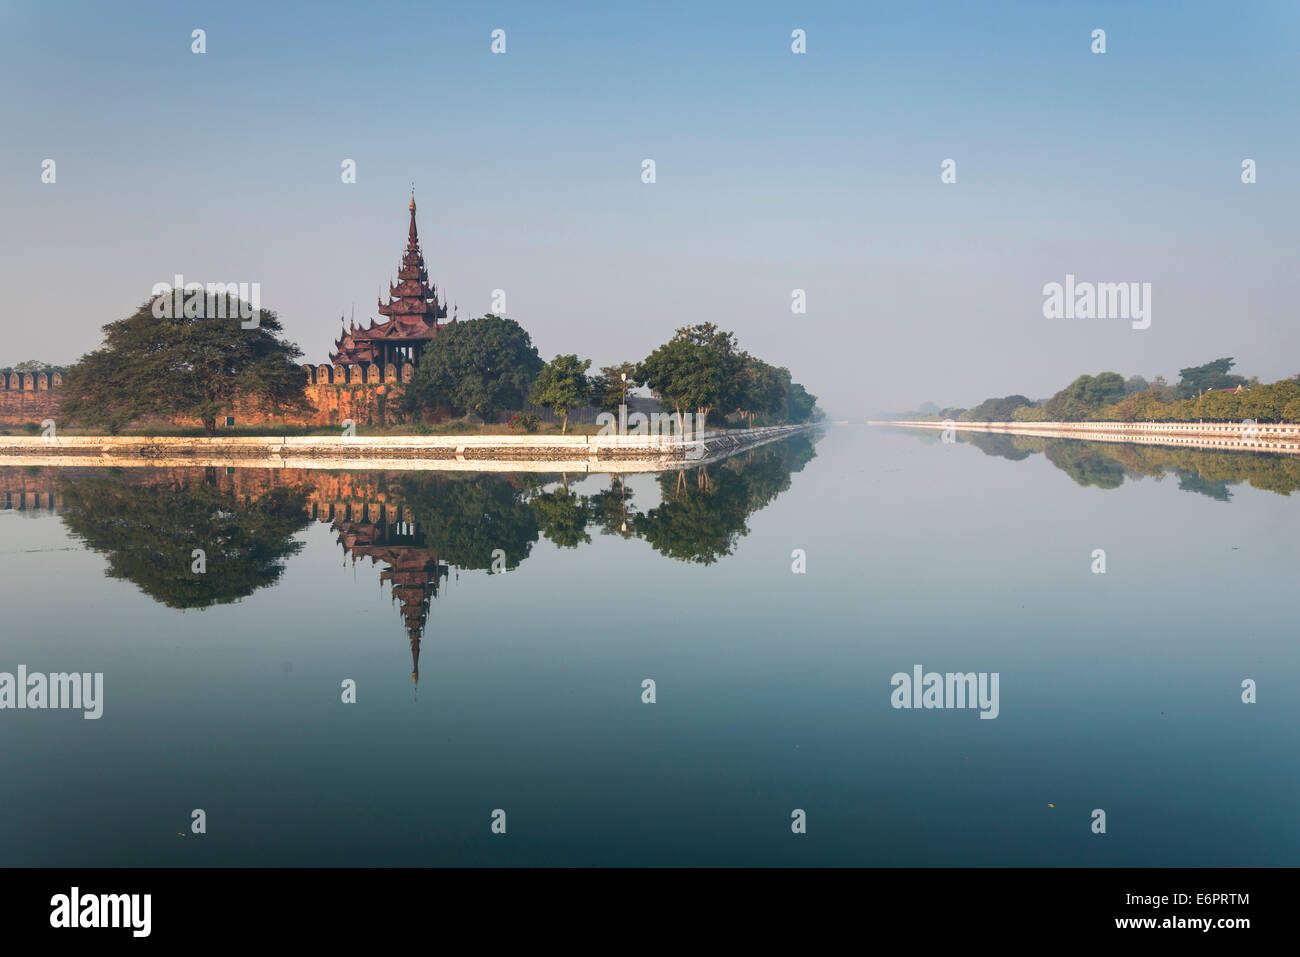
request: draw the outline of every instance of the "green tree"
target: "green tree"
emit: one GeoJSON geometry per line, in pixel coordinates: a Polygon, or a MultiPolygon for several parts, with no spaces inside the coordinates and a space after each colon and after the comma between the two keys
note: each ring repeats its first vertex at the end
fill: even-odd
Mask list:
{"type": "Polygon", "coordinates": [[[1044,404],[1032,404],[1019,407],[1015,409],[1012,415],[1012,421],[1046,421],[1048,417],[1044,404]]]}
{"type": "Polygon", "coordinates": [[[1004,422],[1013,420],[1015,413],[1018,409],[1032,405],[1032,401],[1022,395],[1014,395],[1001,398],[989,398],[964,414],[963,419],[970,421],[1004,422]]]}
{"type": "Polygon", "coordinates": [[[313,408],[305,393],[307,375],[296,363],[302,354],[296,346],[278,337],[283,328],[273,312],[261,309],[255,329],[241,329],[240,300],[227,296],[210,298],[204,313],[228,318],[158,317],[163,296],[149,300],[130,316],[104,326],[104,347],[86,355],[65,374],[59,413],[66,422],[105,427],[114,432],[130,422],[147,416],[198,418],[209,436],[215,434],[217,418],[233,408],[236,398],[263,412],[307,412],[313,408]]]}
{"type": "Polygon", "coordinates": [[[1195,419],[1224,422],[1239,421],[1242,417],[1242,396],[1230,391],[1215,389],[1206,392],[1195,400],[1195,419]]]}
{"type": "Polygon", "coordinates": [[[791,383],[787,390],[781,415],[782,421],[789,423],[803,423],[822,417],[822,411],[816,407],[817,397],[808,392],[801,383],[791,383]]]}
{"type": "Polygon", "coordinates": [[[1175,387],[1176,397],[1181,399],[1194,398],[1211,389],[1225,389],[1246,384],[1247,380],[1243,376],[1228,374],[1234,363],[1234,359],[1230,357],[1215,360],[1200,366],[1184,368],[1180,370],[1180,381],[1175,387]]]}
{"type": "Polygon", "coordinates": [[[543,364],[527,332],[515,321],[492,314],[444,326],[425,348],[411,381],[404,392],[402,406],[409,414],[445,406],[457,415],[474,412],[488,418],[500,410],[520,408],[543,364]]]}
{"type": "Polygon", "coordinates": [[[1048,419],[1054,421],[1077,421],[1092,418],[1104,407],[1120,400],[1124,394],[1125,385],[1123,377],[1113,372],[1103,372],[1096,376],[1082,375],[1064,389],[1057,393],[1045,403],[1048,419]]]}
{"type": "Polygon", "coordinates": [[[742,353],[740,375],[736,398],[740,415],[748,419],[751,427],[758,416],[766,418],[778,415],[784,409],[787,395],[791,387],[791,375],[788,369],[775,367],[746,353],[742,353]]]}
{"type": "Polygon", "coordinates": [[[612,366],[601,367],[599,374],[591,377],[591,400],[593,404],[604,411],[615,413],[623,402],[627,390],[634,388],[637,381],[637,367],[635,363],[625,362],[612,366]],[[626,376],[626,389],[623,377],[626,376]]]}
{"type": "Polygon", "coordinates": [[[533,403],[551,409],[563,418],[562,433],[566,433],[569,414],[575,408],[586,404],[591,394],[591,383],[585,373],[591,364],[591,360],[579,360],[575,354],[557,356],[543,367],[533,384],[529,400],[533,403]]]}
{"type": "Polygon", "coordinates": [[[672,339],[657,349],[638,366],[637,381],[655,390],[666,404],[676,411],[680,426],[684,428],[683,413],[692,410],[698,415],[700,430],[705,427],[708,414],[715,408],[730,410],[735,408],[741,360],[734,334],[722,331],[713,322],[677,329],[672,339]]]}
{"type": "Polygon", "coordinates": [[[1292,402],[1300,399],[1300,383],[1293,379],[1286,379],[1271,384],[1255,386],[1241,397],[1242,411],[1245,417],[1254,418],[1256,421],[1274,423],[1286,421],[1286,408],[1292,402]]]}

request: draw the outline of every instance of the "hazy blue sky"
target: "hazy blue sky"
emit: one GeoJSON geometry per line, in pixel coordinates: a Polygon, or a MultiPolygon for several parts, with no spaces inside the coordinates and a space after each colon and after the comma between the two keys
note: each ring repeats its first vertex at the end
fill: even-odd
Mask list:
{"type": "Polygon", "coordinates": [[[1297,111],[1300,3],[1109,3],[562,3],[18,3],[0,2],[0,271],[9,315],[0,365],[33,357],[67,364],[99,343],[99,326],[130,313],[160,280],[256,281],[310,361],[323,362],[345,312],[367,320],[404,247],[409,183],[416,182],[421,234],[431,275],[467,317],[485,312],[497,287],[545,357],[573,350],[602,363],[641,358],[681,325],[710,320],[735,331],[749,351],[789,367],[835,417],[934,402],[964,404],[1012,392],[1046,396],[1081,371],[1164,374],[1226,354],[1266,380],[1300,372],[1297,111]],[[1069,273],[1083,280],[1152,282],[1152,327],[1138,332],[1121,320],[1045,320],[1041,288],[1069,273]],[[808,314],[790,313],[793,288],[807,290],[808,314]],[[494,27],[507,30],[507,54],[489,52],[494,27]],[[957,184],[939,183],[944,158],[957,160],[957,184]],[[791,54],[792,29],[807,30],[807,54],[791,54]],[[1258,183],[1241,184],[1242,159],[1258,162],[1258,183]],[[1107,53],[1090,53],[1092,29],[1106,29],[1107,53]],[[357,184],[340,183],[344,158],[358,162],[357,184]],[[192,29],[206,29],[207,53],[191,54],[192,29]],[[642,159],[656,160],[658,183],[641,183],[642,159]],[[43,159],[57,161],[57,184],[41,183],[43,159]]]}

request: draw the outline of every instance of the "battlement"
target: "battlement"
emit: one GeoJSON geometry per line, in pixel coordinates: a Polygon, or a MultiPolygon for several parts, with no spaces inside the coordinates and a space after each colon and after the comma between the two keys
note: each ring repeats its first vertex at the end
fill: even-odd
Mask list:
{"type": "Polygon", "coordinates": [[[309,385],[335,385],[374,384],[411,381],[416,367],[410,363],[404,363],[400,367],[392,363],[385,365],[374,364],[362,365],[339,365],[321,364],[316,366],[305,364],[301,367],[307,375],[309,385]]]}
{"type": "Polygon", "coordinates": [[[11,372],[9,373],[0,373],[0,391],[47,391],[60,387],[64,381],[61,372],[11,372]]]}
{"type": "MultiPolygon", "coordinates": [[[[416,367],[412,364],[406,363],[399,366],[394,364],[346,365],[321,364],[317,365],[303,364],[301,367],[308,378],[308,385],[374,384],[411,381],[416,367]]],[[[63,374],[56,372],[21,372],[0,373],[0,391],[48,391],[60,388],[63,383],[63,374]]]]}
{"type": "MultiPolygon", "coordinates": [[[[348,419],[363,425],[382,425],[389,421],[386,409],[413,377],[416,367],[410,363],[403,364],[315,365],[304,364],[300,366],[306,378],[306,393],[314,408],[313,412],[285,417],[270,415],[256,408],[256,404],[236,399],[228,413],[241,426],[277,423],[312,426],[337,425],[348,419]]],[[[64,378],[61,372],[0,373],[0,427],[38,423],[48,418],[57,419],[64,378]]],[[[196,426],[199,422],[173,416],[164,424],[196,426]]]]}

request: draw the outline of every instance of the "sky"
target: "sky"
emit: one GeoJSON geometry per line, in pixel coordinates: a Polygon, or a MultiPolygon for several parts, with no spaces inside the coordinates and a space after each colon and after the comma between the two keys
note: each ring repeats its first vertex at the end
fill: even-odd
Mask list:
{"type": "Polygon", "coordinates": [[[642,358],[682,326],[709,321],[735,332],[743,349],[792,371],[834,419],[916,408],[925,401],[968,407],[991,395],[1048,396],[1085,371],[1166,376],[1224,355],[1265,382],[1300,373],[1298,201],[1300,197],[1300,3],[391,3],[0,3],[0,279],[10,307],[0,366],[32,358],[65,365],[99,345],[101,326],[130,314],[160,281],[254,282],[308,362],[325,362],[344,315],[368,322],[405,246],[411,182],[415,183],[421,241],[432,279],[467,319],[490,311],[496,288],[545,358],[574,351],[597,366],[642,358]],[[1151,283],[1151,323],[1044,317],[1044,285],[1078,281],[1151,283]],[[791,52],[793,30],[806,31],[806,54],[791,52]],[[955,160],[956,183],[940,182],[944,160],[955,160]],[[205,30],[206,53],[192,53],[193,30],[205,30]],[[1242,183],[1243,160],[1255,160],[1256,183],[1242,183]],[[793,290],[805,290],[806,313],[792,312],[793,290]],[[642,182],[643,159],[654,159],[656,182],[642,182]],[[341,182],[346,159],[356,161],[356,183],[341,182]],[[506,52],[491,52],[495,29],[505,30],[506,52]],[[55,183],[41,182],[44,160],[55,160],[55,183]],[[1106,52],[1092,53],[1095,29],[1105,30],[1106,52]]]}

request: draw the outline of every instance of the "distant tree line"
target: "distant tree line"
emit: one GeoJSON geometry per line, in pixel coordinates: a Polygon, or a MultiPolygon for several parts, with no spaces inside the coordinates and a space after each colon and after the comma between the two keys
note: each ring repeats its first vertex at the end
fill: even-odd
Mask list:
{"type": "Polygon", "coordinates": [[[1300,374],[1267,385],[1230,372],[1235,359],[1228,357],[1180,370],[1180,380],[1171,386],[1161,375],[1149,381],[1141,376],[1124,377],[1116,372],[1082,375],[1048,399],[1036,401],[1020,394],[989,399],[970,409],[951,408],[934,411],[932,406],[917,414],[918,418],[976,421],[1082,421],[1162,422],[1183,421],[1238,422],[1249,418],[1261,423],[1300,422],[1300,374]]]}

